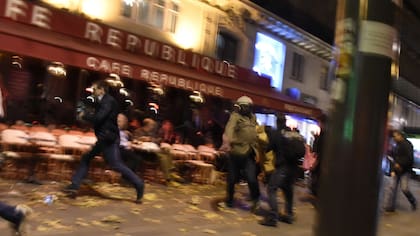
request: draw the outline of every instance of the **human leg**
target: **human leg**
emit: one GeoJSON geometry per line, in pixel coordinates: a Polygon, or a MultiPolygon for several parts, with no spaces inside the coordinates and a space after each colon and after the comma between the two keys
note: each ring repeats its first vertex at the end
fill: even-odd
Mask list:
{"type": "Polygon", "coordinates": [[[124,178],[132,184],[133,184],[137,192],[137,197],[135,202],[140,203],[144,193],[144,183],[142,179],[141,179],[121,161],[119,149],[117,143],[113,143],[105,146],[103,150],[103,156],[105,160],[110,166],[112,169],[120,173],[123,177],[124,178]]]}
{"type": "Polygon", "coordinates": [[[16,223],[19,219],[18,213],[17,215],[15,211],[15,206],[12,206],[2,202],[0,202],[0,217],[1,217],[8,221],[12,223],[16,223]]]}
{"type": "Polygon", "coordinates": [[[91,149],[91,150],[86,153],[82,155],[78,168],[74,174],[72,178],[72,184],[68,187],[75,190],[79,189],[82,181],[86,176],[88,172],[89,166],[90,163],[93,158],[101,152],[103,148],[103,144],[101,142],[97,142],[91,149]]]}
{"type": "Polygon", "coordinates": [[[257,170],[256,163],[253,157],[249,157],[244,160],[246,161],[245,166],[245,173],[244,173],[248,183],[248,186],[252,202],[253,202],[252,211],[255,211],[258,206],[259,199],[260,195],[259,185],[256,173],[257,170]]]}
{"type": "Polygon", "coordinates": [[[411,174],[407,173],[401,176],[401,189],[404,194],[410,203],[413,211],[417,209],[417,203],[416,199],[409,189],[409,181],[410,175],[411,174]]]}
{"type": "Polygon", "coordinates": [[[10,222],[11,227],[14,235],[24,235],[26,229],[25,225],[27,217],[32,213],[32,209],[26,205],[22,205],[12,206],[2,202],[0,202],[0,216],[10,222]]]}
{"type": "Polygon", "coordinates": [[[163,173],[164,177],[166,181],[170,181],[171,179],[170,173],[172,168],[173,168],[172,159],[169,153],[165,153],[161,152],[162,153],[157,153],[157,157],[159,161],[160,166],[163,173]]]}
{"type": "Polygon", "coordinates": [[[291,224],[293,221],[294,216],[293,209],[294,183],[295,177],[294,172],[289,170],[285,178],[285,180],[282,186],[281,187],[284,194],[285,200],[285,211],[286,215],[281,215],[279,218],[280,221],[291,224]]]}
{"type": "Polygon", "coordinates": [[[268,180],[267,191],[269,210],[268,214],[264,217],[264,219],[259,222],[260,224],[268,226],[273,226],[273,227],[277,225],[278,212],[277,193],[277,189],[280,183],[283,181],[284,175],[281,171],[282,170],[275,169],[270,176],[270,179],[268,180]]]}
{"type": "Polygon", "coordinates": [[[235,190],[235,185],[239,177],[239,175],[240,167],[238,162],[238,158],[241,158],[234,155],[230,155],[228,158],[227,175],[227,192],[226,203],[229,207],[233,207],[234,194],[235,190]]]}
{"type": "Polygon", "coordinates": [[[399,175],[395,175],[391,177],[391,182],[389,185],[388,195],[387,204],[384,211],[391,212],[395,211],[396,202],[397,198],[397,191],[400,181],[400,177],[399,175]]]}
{"type": "Polygon", "coordinates": [[[141,161],[141,157],[132,151],[124,148],[120,148],[120,154],[121,158],[129,169],[130,169],[134,172],[136,172],[139,166],[141,161]]]}

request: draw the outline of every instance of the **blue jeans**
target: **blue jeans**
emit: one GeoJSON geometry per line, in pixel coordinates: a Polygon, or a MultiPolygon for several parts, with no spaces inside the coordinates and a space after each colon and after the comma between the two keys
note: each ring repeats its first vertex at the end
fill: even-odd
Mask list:
{"type": "Polygon", "coordinates": [[[144,190],[144,182],[131,170],[122,162],[120,155],[120,151],[118,141],[113,143],[109,143],[104,141],[98,140],[89,152],[85,153],[81,158],[80,165],[75,173],[72,178],[72,187],[75,189],[79,189],[82,181],[86,176],[88,172],[90,161],[96,156],[102,152],[104,159],[112,169],[120,173],[121,173],[122,177],[132,184],[133,184],[137,192],[137,197],[142,197],[144,190]]]}
{"type": "Polygon", "coordinates": [[[253,153],[252,151],[250,154],[244,155],[235,155],[231,154],[228,158],[228,163],[227,186],[227,196],[226,203],[233,204],[234,195],[235,189],[235,185],[239,180],[240,174],[242,169],[243,176],[248,183],[248,187],[251,195],[251,200],[255,202],[259,200],[260,193],[259,188],[256,169],[256,164],[253,153]]]}
{"type": "Polygon", "coordinates": [[[16,211],[14,206],[11,206],[2,202],[0,202],[0,217],[1,217],[10,222],[14,224],[16,224],[20,221],[22,217],[22,213],[16,211]]]}

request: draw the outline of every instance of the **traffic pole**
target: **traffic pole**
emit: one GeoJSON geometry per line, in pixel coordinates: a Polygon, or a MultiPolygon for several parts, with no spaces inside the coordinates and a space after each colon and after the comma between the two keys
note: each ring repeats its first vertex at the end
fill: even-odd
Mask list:
{"type": "Polygon", "coordinates": [[[374,236],[377,232],[377,226],[381,208],[380,204],[383,175],[381,169],[381,164],[387,132],[386,128],[387,124],[388,98],[391,86],[391,66],[394,55],[392,45],[397,35],[394,26],[394,5],[391,0],[338,0],[335,39],[335,71],[331,85],[332,104],[328,114],[321,166],[321,171],[319,195],[316,207],[317,211],[314,232],[316,236],[374,236]]]}

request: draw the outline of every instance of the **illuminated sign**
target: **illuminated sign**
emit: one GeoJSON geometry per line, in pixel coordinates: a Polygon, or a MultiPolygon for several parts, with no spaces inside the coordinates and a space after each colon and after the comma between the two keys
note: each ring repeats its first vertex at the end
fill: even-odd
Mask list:
{"type": "MultiPolygon", "coordinates": [[[[121,30],[113,28],[103,24],[90,21],[79,17],[75,17],[64,12],[37,5],[33,5],[22,0],[7,0],[4,7],[3,16],[12,20],[32,25],[49,30],[84,39],[97,44],[109,46],[135,54],[142,55],[169,62],[208,73],[234,79],[238,78],[238,66],[223,61],[199,54],[157,41],[121,30]]],[[[2,10],[2,6],[0,6],[0,11],[2,10]]]]}
{"type": "Polygon", "coordinates": [[[265,35],[261,33],[257,33],[255,48],[255,53],[253,70],[261,75],[265,75],[271,77],[271,86],[279,90],[283,89],[282,88],[283,78],[284,65],[285,61],[286,47],[283,43],[265,35]]]}
{"type": "Polygon", "coordinates": [[[198,91],[206,94],[220,97],[224,96],[223,88],[207,83],[201,82],[196,80],[183,77],[175,75],[170,73],[158,71],[142,67],[142,66],[133,65],[96,57],[92,56],[86,57],[86,65],[89,69],[102,72],[109,73],[113,73],[127,77],[144,80],[145,81],[178,88],[191,91],[198,91]]]}

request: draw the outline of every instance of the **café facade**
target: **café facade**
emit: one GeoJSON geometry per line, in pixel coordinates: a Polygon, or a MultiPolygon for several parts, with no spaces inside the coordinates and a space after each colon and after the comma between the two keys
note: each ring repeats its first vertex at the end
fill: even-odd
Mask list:
{"type": "MultiPolygon", "coordinates": [[[[270,78],[258,74],[250,69],[195,52],[191,49],[186,49],[129,31],[108,25],[97,19],[93,19],[83,14],[77,14],[65,9],[60,9],[44,3],[35,1],[11,0],[0,0],[0,40],[2,89],[11,97],[18,95],[6,87],[14,82],[21,83],[18,78],[22,77],[25,61],[37,60],[37,65],[43,67],[45,71],[54,70],[51,65],[61,65],[65,69],[71,68],[66,75],[67,79],[58,78],[58,80],[66,80],[64,88],[57,88],[73,100],[71,105],[74,109],[80,92],[84,92],[85,86],[89,86],[86,81],[80,82],[83,72],[88,72],[96,75],[89,79],[106,78],[111,74],[130,82],[137,81],[144,83],[146,87],[151,84],[167,88],[181,90],[186,94],[199,93],[210,100],[215,99],[224,103],[236,100],[240,96],[246,95],[252,98],[256,106],[263,110],[274,112],[278,111],[298,115],[315,120],[322,115],[322,111],[316,107],[293,99],[270,87],[270,78]],[[72,82],[71,76],[76,77],[72,82]]],[[[44,86],[44,91],[31,93],[45,97],[45,77],[49,77],[49,83],[57,77],[46,72],[39,72],[39,67],[36,74],[29,76],[39,82],[27,82],[36,88],[44,86]]],[[[9,101],[3,92],[3,102],[9,101]]],[[[135,92],[136,88],[126,87],[135,92]]],[[[49,91],[56,91],[53,86],[49,91]]]]}

